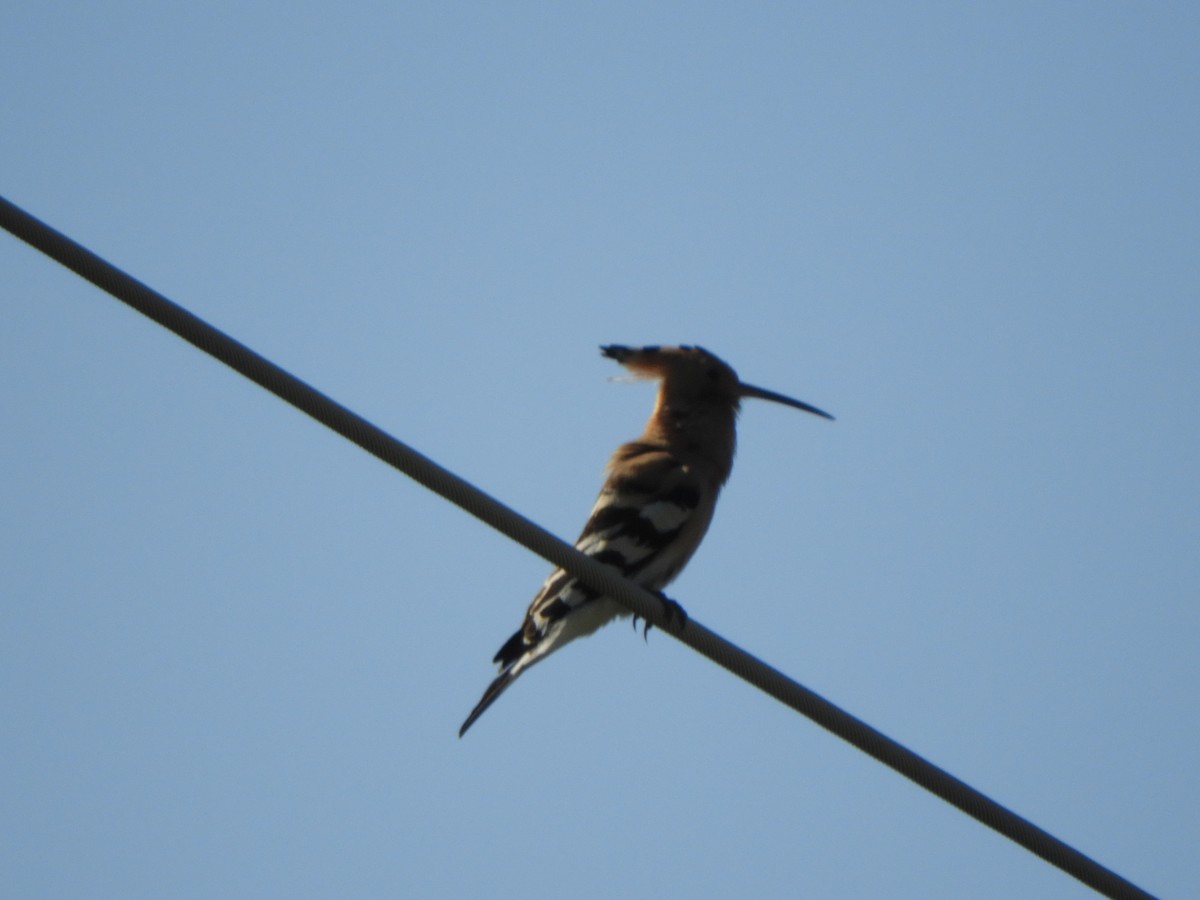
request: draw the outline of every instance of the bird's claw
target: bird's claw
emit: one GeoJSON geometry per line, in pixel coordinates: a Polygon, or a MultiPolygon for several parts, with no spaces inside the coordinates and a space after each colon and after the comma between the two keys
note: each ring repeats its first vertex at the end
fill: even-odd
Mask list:
{"type": "MultiPolygon", "coordinates": [[[[679,603],[669,598],[662,591],[653,591],[663,605],[664,615],[669,626],[674,626],[681,630],[688,620],[687,613],[679,603]]],[[[648,643],[648,633],[654,625],[648,620],[644,620],[643,637],[648,643]]],[[[635,614],[633,618],[633,625],[635,632],[640,617],[635,614]]]]}

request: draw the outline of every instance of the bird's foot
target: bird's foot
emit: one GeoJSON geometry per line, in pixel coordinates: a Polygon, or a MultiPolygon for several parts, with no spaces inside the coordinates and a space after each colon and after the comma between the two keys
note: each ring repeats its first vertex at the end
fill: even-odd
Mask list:
{"type": "MultiPolygon", "coordinates": [[[[669,626],[674,626],[681,630],[688,620],[687,613],[679,603],[669,598],[662,591],[653,591],[663,605],[664,615],[669,626]]],[[[654,625],[646,619],[643,629],[643,638],[648,642],[648,632],[654,625]]],[[[639,617],[635,615],[633,621],[635,631],[639,617]]]]}

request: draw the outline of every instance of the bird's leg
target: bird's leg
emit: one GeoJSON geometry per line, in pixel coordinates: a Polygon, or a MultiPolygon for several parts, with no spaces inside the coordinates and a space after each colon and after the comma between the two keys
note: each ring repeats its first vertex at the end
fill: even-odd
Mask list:
{"type": "Polygon", "coordinates": [[[662,591],[657,591],[656,594],[662,603],[664,607],[667,619],[670,624],[677,624],[680,629],[688,622],[688,616],[686,612],[680,604],[666,596],[662,591]]]}
{"type": "MultiPolygon", "coordinates": [[[[669,598],[661,591],[652,591],[663,605],[664,615],[669,625],[676,625],[681,630],[689,618],[686,612],[679,603],[669,598]]],[[[648,632],[653,627],[651,622],[646,620],[643,631],[643,638],[648,642],[648,632]]],[[[635,631],[637,618],[635,615],[634,620],[635,631]]]]}

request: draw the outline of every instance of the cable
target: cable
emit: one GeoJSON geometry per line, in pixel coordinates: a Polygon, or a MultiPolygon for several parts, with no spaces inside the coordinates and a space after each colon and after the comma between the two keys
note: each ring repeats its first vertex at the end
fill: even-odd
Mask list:
{"type": "Polygon", "coordinates": [[[636,614],[964,812],[1108,897],[1147,898],[1152,896],[1126,880],[698,623],[690,618],[683,625],[667,620],[659,599],[512,510],[258,354],[120,270],[0,196],[0,226],[53,259],[382,460],[606,596],[617,600],[636,614]]]}

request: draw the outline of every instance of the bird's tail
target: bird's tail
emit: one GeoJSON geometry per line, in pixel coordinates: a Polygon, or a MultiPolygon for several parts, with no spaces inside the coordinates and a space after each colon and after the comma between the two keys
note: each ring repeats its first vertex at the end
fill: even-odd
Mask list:
{"type": "Polygon", "coordinates": [[[460,728],[458,735],[461,738],[478,718],[490,707],[518,676],[524,667],[511,666],[500,673],[486,689],[481,699],[468,716],[460,728]]]}
{"type": "Polygon", "coordinates": [[[461,727],[459,733],[460,739],[471,726],[499,697],[523,671],[539,659],[545,652],[542,640],[536,639],[532,644],[526,638],[523,629],[520,629],[507,640],[494,657],[493,662],[500,664],[500,674],[490,683],[479,702],[471,712],[461,727]]]}

